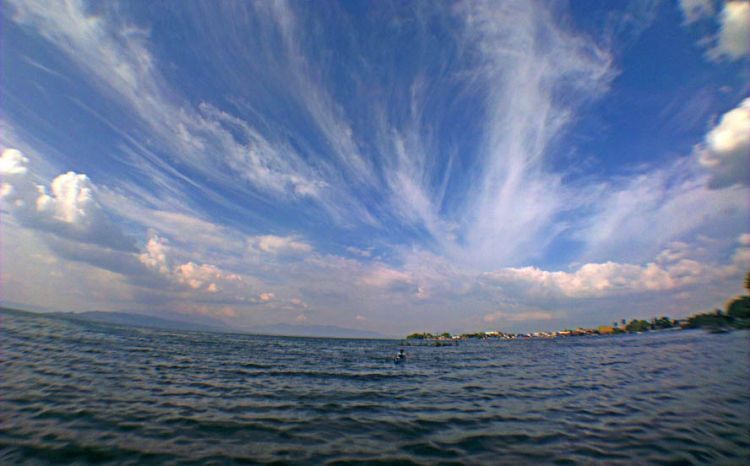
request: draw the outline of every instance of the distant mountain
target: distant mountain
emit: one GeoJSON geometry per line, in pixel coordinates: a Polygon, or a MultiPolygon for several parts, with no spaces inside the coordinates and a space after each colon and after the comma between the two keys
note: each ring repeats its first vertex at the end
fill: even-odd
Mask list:
{"type": "Polygon", "coordinates": [[[275,324],[256,327],[247,330],[253,333],[260,334],[287,336],[318,337],[349,338],[384,338],[385,336],[379,333],[372,331],[357,329],[345,328],[327,325],[306,325],[284,324],[275,324]]]}
{"type": "Polygon", "coordinates": [[[65,318],[115,324],[134,326],[138,326],[161,329],[180,330],[211,331],[226,331],[230,329],[220,321],[216,320],[210,324],[167,319],[142,314],[122,312],[90,311],[83,312],[59,312],[48,314],[65,318]]]}
{"type": "Polygon", "coordinates": [[[25,312],[42,313],[46,313],[50,312],[50,309],[44,307],[29,305],[7,300],[0,299],[0,309],[20,311],[25,312]]]}
{"type": "Polygon", "coordinates": [[[200,321],[189,321],[178,318],[165,318],[129,312],[89,311],[82,312],[31,312],[34,314],[78,320],[171,330],[211,331],[220,332],[239,332],[263,335],[342,338],[388,338],[384,335],[373,331],[324,325],[278,324],[259,326],[239,329],[228,326],[222,320],[199,315],[200,321]]]}

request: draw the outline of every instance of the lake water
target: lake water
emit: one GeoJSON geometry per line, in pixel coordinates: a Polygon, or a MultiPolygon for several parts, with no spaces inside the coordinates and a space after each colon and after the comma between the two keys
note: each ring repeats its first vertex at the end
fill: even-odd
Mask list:
{"type": "Polygon", "coordinates": [[[81,322],[0,311],[0,463],[97,462],[130,463],[167,462],[336,463],[341,462],[513,464],[524,463],[695,463],[748,464],[750,457],[750,333],[743,331],[713,335],[694,330],[628,336],[516,341],[474,341],[455,347],[407,347],[407,363],[395,366],[389,359],[399,348],[398,341],[289,338],[194,332],[175,332],[81,322]]]}

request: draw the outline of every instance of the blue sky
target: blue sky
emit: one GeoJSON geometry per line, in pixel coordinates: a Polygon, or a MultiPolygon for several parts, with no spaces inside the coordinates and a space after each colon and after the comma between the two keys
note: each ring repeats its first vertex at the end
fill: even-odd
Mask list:
{"type": "Polygon", "coordinates": [[[750,5],[747,1],[519,2],[44,2],[9,0],[2,10],[2,85],[0,99],[2,202],[2,299],[7,303],[48,310],[126,310],[196,319],[218,318],[239,329],[270,323],[330,324],[398,335],[414,330],[550,329],[666,314],[677,317],[720,305],[737,292],[750,265],[748,217],[750,129],[750,5]]]}

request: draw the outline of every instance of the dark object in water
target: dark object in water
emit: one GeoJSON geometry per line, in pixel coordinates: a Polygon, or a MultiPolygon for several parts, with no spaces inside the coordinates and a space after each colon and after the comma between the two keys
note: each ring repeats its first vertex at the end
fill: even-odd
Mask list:
{"type": "Polygon", "coordinates": [[[400,349],[398,353],[395,355],[393,360],[394,364],[399,364],[405,361],[406,357],[405,353],[403,349],[400,349]]]}
{"type": "Polygon", "coordinates": [[[716,325],[718,326],[710,326],[705,329],[709,332],[713,334],[726,333],[730,332],[732,330],[730,327],[726,326],[720,326],[716,325]]]}

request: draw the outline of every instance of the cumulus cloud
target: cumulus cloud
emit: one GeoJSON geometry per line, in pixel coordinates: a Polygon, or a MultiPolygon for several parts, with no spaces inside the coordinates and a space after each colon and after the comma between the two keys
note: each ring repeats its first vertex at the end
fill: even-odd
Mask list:
{"type": "Polygon", "coordinates": [[[29,175],[27,164],[29,160],[15,149],[5,149],[0,157],[0,174],[3,178],[1,193],[6,208],[26,226],[77,241],[96,244],[118,250],[135,251],[134,241],[123,234],[112,221],[96,199],[96,187],[86,175],[69,171],[54,178],[49,187],[34,183],[29,175]]]}
{"type": "Polygon", "coordinates": [[[223,280],[232,281],[240,281],[241,279],[238,275],[224,272],[214,265],[206,264],[197,264],[191,261],[186,263],[175,266],[174,273],[176,280],[180,283],[188,286],[193,289],[201,289],[214,294],[220,290],[216,283],[223,280]]]}
{"type": "Polygon", "coordinates": [[[723,2],[723,7],[717,17],[713,0],[680,0],[678,4],[683,14],[686,26],[707,19],[714,19],[718,24],[718,30],[716,34],[702,40],[701,45],[710,47],[707,51],[707,57],[713,61],[728,60],[738,60],[750,54],[750,1],[744,0],[731,0],[723,2]]]}
{"type": "Polygon", "coordinates": [[[27,169],[28,159],[19,151],[15,149],[5,149],[0,157],[0,174],[4,177],[8,177],[22,175],[26,174],[28,170],[27,169]]]}
{"type": "Polygon", "coordinates": [[[265,302],[269,302],[275,299],[275,294],[270,292],[264,292],[259,295],[259,297],[260,301],[265,302]]]}
{"type": "Polygon", "coordinates": [[[708,53],[717,58],[727,58],[731,60],[737,60],[747,56],[750,52],[750,2],[734,0],[726,2],[720,16],[720,28],[715,47],[708,53]]]}
{"type": "Polygon", "coordinates": [[[164,241],[155,235],[150,238],[145,246],[145,251],[140,254],[139,258],[142,263],[151,269],[165,275],[169,273],[169,269],[167,263],[167,259],[164,241]]]}
{"type": "MultiPolygon", "coordinates": [[[[704,143],[697,148],[697,152],[700,164],[708,170],[711,175],[708,187],[716,189],[738,184],[750,186],[750,98],[747,98],[736,108],[724,114],[717,125],[707,134],[704,143]]],[[[747,19],[750,25],[750,18],[747,19]]]]}
{"type": "Polygon", "coordinates": [[[690,258],[684,243],[675,243],[657,256],[656,260],[643,265],[609,262],[584,264],[572,272],[544,270],[536,267],[508,268],[483,274],[482,279],[485,283],[511,293],[532,297],[596,298],[670,291],[701,284],[705,284],[740,274],[749,264],[744,259],[747,247],[742,244],[743,238],[739,237],[739,244],[730,263],[723,265],[709,264],[690,258]]]}
{"type": "Polygon", "coordinates": [[[150,269],[166,277],[175,283],[197,290],[213,293],[220,292],[220,282],[235,282],[242,281],[242,277],[236,274],[226,272],[211,264],[197,264],[191,261],[171,266],[168,256],[168,246],[165,240],[156,235],[152,235],[145,246],[144,250],[139,256],[140,262],[150,269]]]}
{"type": "Polygon", "coordinates": [[[303,301],[302,299],[298,298],[291,298],[290,303],[294,306],[299,307],[305,309],[308,307],[308,304],[303,301]]]}
{"type": "MultiPolygon", "coordinates": [[[[586,264],[574,272],[555,272],[547,271],[534,267],[512,268],[486,274],[486,276],[497,282],[522,283],[531,287],[544,294],[558,292],[567,297],[594,297],[648,291],[659,291],[675,287],[675,281],[669,272],[655,264],[649,264],[645,266],[608,262],[586,264]]],[[[688,277],[698,277],[701,271],[698,263],[685,261],[683,265],[688,277]]]]}
{"type": "MultiPolygon", "coordinates": [[[[383,62],[384,74],[396,78],[374,86],[382,76],[341,57],[347,72],[366,92],[347,86],[346,99],[335,101],[336,89],[326,89],[325,77],[341,75],[309,49],[327,49],[307,36],[320,29],[317,17],[299,18],[288,3],[232,5],[233,14],[245,7],[259,14],[236,14],[250,21],[227,39],[242,43],[241,29],[251,36],[256,64],[241,63],[220,50],[212,64],[226,65],[220,78],[227,85],[234,79],[231,70],[258,70],[258,90],[278,84],[283,95],[272,113],[256,106],[246,86],[225,88],[231,104],[200,103],[184,95],[192,86],[169,83],[149,45],[149,34],[109,5],[92,9],[77,1],[52,5],[34,0],[9,2],[14,22],[59,48],[109,103],[117,101],[147,148],[133,156],[133,166],[159,167],[143,170],[159,188],[185,183],[184,199],[211,194],[210,201],[233,207],[246,200],[286,209],[290,200],[302,201],[304,209],[266,219],[269,223],[307,215],[321,202],[355,225],[382,223],[383,229],[347,232],[346,242],[360,233],[373,234],[379,257],[372,259],[371,249],[347,248],[349,258],[317,253],[307,237],[258,235],[212,223],[209,208],[197,215],[190,205],[162,204],[146,184],[132,183],[148,200],[136,208],[126,202],[133,190],[96,186],[88,176],[70,171],[40,185],[28,175],[28,159],[16,150],[0,158],[2,206],[29,226],[62,239],[49,242],[62,258],[95,264],[130,277],[162,278],[164,293],[190,300],[238,302],[289,311],[289,320],[304,309],[336,308],[343,323],[359,312],[374,324],[383,309],[429,310],[437,322],[458,322],[466,316],[514,321],[548,319],[542,306],[524,303],[539,296],[576,300],[679,290],[729,270],[704,266],[680,246],[657,255],[663,243],[744,215],[748,208],[740,190],[705,189],[705,173],[696,161],[643,169],[617,178],[571,183],[548,162],[553,144],[578,117],[577,111],[606,89],[613,74],[610,55],[592,39],[569,29],[552,10],[526,0],[462,2],[435,16],[447,42],[431,40],[432,26],[415,31],[413,44],[425,43],[425,50],[440,50],[437,67],[414,63],[422,77],[407,76],[383,62]],[[451,138],[439,133],[455,120],[449,101],[466,98],[478,116],[471,121],[471,148],[458,145],[455,157],[441,143],[451,138]],[[564,272],[523,266],[550,258],[545,248],[557,238],[581,244],[586,264],[564,272]],[[156,230],[140,252],[107,219],[111,214],[131,226],[156,230]],[[285,126],[286,110],[296,114],[294,126],[285,126]],[[513,300],[521,302],[517,308],[498,305],[513,300]],[[388,241],[409,245],[387,250],[388,241]],[[126,250],[103,254],[120,243],[126,250]]],[[[700,165],[711,173],[713,188],[747,183],[738,167],[747,161],[746,116],[728,113],[700,146],[700,165]]],[[[737,35],[738,1],[721,16],[724,25],[716,46],[726,58],[737,55],[737,35]]],[[[687,23],[713,14],[709,1],[682,0],[687,23]]],[[[268,211],[243,208],[221,212],[249,224],[268,211]]],[[[199,31],[216,43],[215,24],[226,28],[226,16],[210,17],[199,31]]],[[[322,236],[329,232],[325,218],[297,223],[322,236]]],[[[733,266],[747,257],[747,248],[735,250],[733,266]]],[[[368,62],[365,49],[356,50],[356,63],[368,62]]],[[[431,17],[417,12],[416,23],[428,25],[431,17]]],[[[274,93],[262,98],[276,103],[274,93]]]]}

